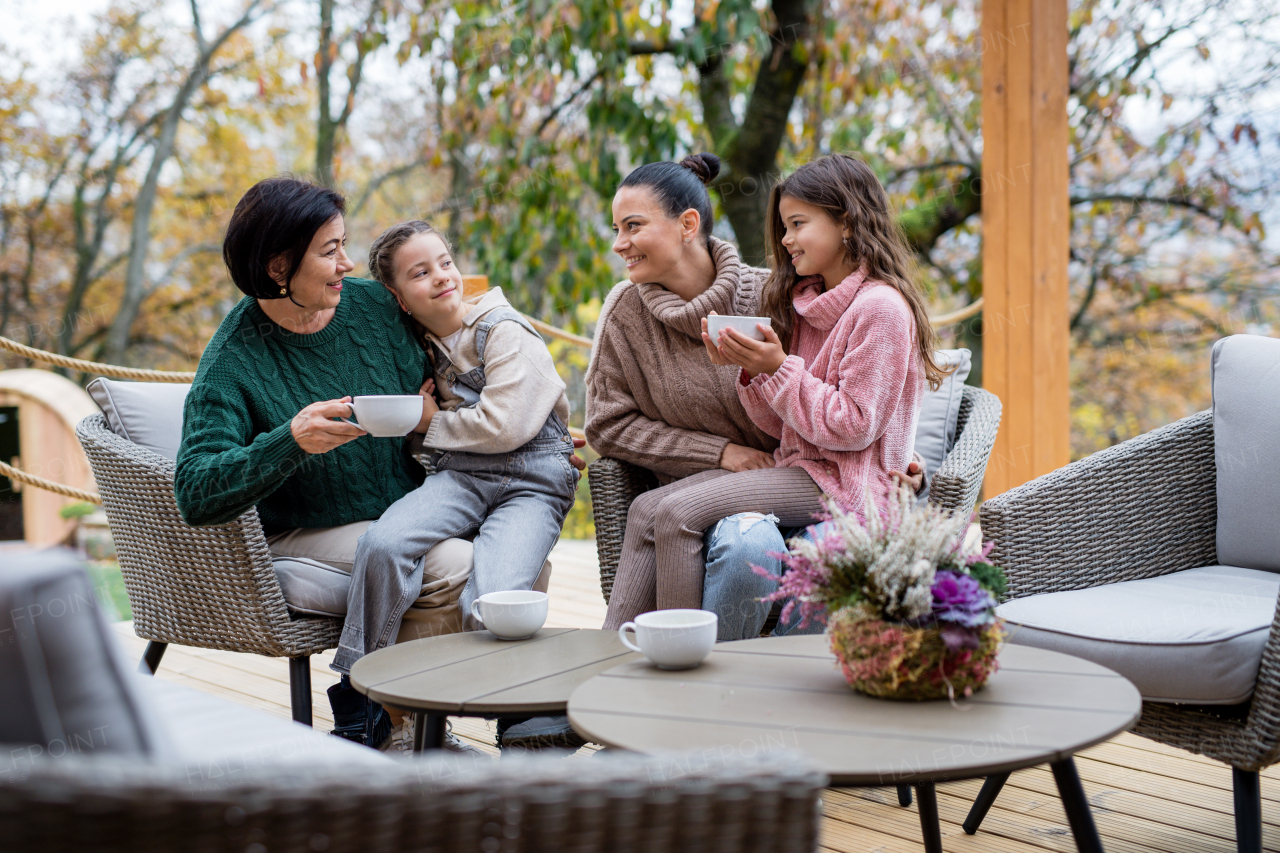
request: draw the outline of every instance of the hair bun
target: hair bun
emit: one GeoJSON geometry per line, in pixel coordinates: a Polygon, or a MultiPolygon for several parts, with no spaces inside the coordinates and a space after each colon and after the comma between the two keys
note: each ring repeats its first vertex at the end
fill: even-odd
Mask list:
{"type": "Polygon", "coordinates": [[[705,185],[709,184],[720,172],[720,160],[715,154],[705,153],[690,155],[682,160],[679,165],[689,170],[705,185]]]}

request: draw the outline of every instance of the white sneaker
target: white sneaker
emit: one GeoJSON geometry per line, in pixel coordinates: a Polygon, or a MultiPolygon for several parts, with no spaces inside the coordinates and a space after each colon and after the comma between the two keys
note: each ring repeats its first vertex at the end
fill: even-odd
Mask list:
{"type": "MultiPolygon", "coordinates": [[[[401,722],[393,727],[390,736],[378,747],[382,751],[408,757],[413,756],[414,726],[414,717],[406,715],[401,722]]],[[[443,747],[443,751],[473,757],[489,757],[487,753],[463,741],[452,733],[451,721],[446,721],[446,730],[443,747]]]]}

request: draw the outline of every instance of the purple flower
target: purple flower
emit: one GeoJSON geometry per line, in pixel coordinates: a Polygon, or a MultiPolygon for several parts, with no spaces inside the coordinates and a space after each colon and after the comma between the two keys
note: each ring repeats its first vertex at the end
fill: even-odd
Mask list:
{"type": "Polygon", "coordinates": [[[988,623],[991,619],[991,609],[996,605],[993,598],[973,577],[947,570],[938,570],[931,589],[932,597],[932,617],[939,621],[950,622],[967,627],[976,627],[988,623]]]}

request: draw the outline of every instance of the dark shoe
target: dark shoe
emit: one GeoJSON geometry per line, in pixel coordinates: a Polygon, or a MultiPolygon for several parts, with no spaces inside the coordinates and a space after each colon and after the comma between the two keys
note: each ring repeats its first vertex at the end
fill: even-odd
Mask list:
{"type": "Polygon", "coordinates": [[[504,747],[504,737],[506,732],[513,727],[534,718],[530,716],[501,716],[497,717],[486,717],[486,719],[496,719],[496,743],[499,748],[504,747]]]}
{"type": "Polygon", "coordinates": [[[577,749],[587,743],[572,727],[565,715],[552,717],[535,717],[517,725],[512,725],[500,735],[499,744],[502,748],[516,747],[528,750],[534,750],[550,748],[577,749]]]}
{"type": "Polygon", "coordinates": [[[350,685],[349,676],[343,675],[338,683],[329,687],[327,691],[335,723],[332,734],[360,744],[376,747],[388,738],[391,728],[390,718],[380,704],[372,702],[350,685]]]}

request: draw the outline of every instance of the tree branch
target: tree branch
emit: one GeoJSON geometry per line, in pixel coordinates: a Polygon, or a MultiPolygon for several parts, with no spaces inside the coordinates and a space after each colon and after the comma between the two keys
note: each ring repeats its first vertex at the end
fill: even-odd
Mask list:
{"type": "Polygon", "coordinates": [[[561,111],[592,86],[602,75],[604,71],[604,67],[599,67],[592,75],[559,104],[552,109],[540,124],[535,132],[534,137],[541,136],[542,132],[552,123],[561,111]]]}
{"type": "Polygon", "coordinates": [[[906,45],[918,67],[919,72],[927,86],[935,97],[947,120],[948,124],[960,142],[961,152],[971,162],[977,162],[981,159],[974,140],[952,107],[949,99],[941,89],[929,68],[927,60],[913,40],[909,37],[899,42],[906,45]]]}
{"type": "Polygon", "coordinates": [[[1089,204],[1103,202],[1117,202],[1135,205],[1153,204],[1180,207],[1197,212],[1221,225],[1225,224],[1225,220],[1203,205],[1184,199],[1168,197],[1159,197],[1140,195],[1113,193],[1090,196],[1074,196],[1070,198],[1070,205],[1089,204]]]}
{"type": "Polygon", "coordinates": [[[628,53],[633,56],[640,56],[679,52],[683,46],[681,42],[671,42],[662,44],[640,41],[628,42],[628,53]]]}
{"type": "Polygon", "coordinates": [[[148,290],[148,295],[152,294],[171,278],[181,264],[196,254],[205,253],[217,253],[221,251],[221,245],[217,243],[199,243],[186,246],[177,253],[163,273],[148,290]]]}
{"type": "Polygon", "coordinates": [[[356,204],[351,209],[349,216],[353,220],[373,195],[388,181],[401,176],[423,166],[427,161],[427,157],[422,157],[416,160],[397,167],[376,177],[369,182],[356,204]]]}
{"type": "Polygon", "coordinates": [[[890,174],[886,179],[886,183],[893,183],[910,174],[931,171],[948,168],[963,168],[976,175],[980,169],[975,164],[957,160],[943,160],[930,163],[902,168],[890,174]]]}

